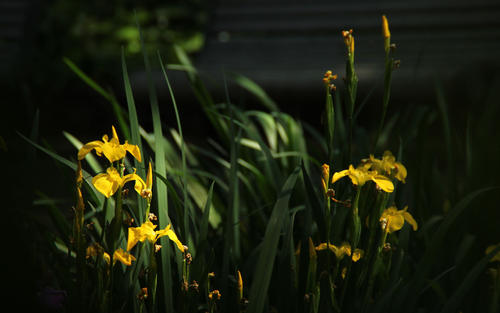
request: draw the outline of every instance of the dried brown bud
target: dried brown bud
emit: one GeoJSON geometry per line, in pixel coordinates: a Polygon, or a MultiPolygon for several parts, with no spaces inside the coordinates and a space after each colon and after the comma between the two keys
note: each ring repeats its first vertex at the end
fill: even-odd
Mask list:
{"type": "Polygon", "coordinates": [[[90,222],[86,224],[86,228],[89,230],[93,230],[94,228],[94,222],[90,222]]]}
{"type": "Polygon", "coordinates": [[[310,293],[306,293],[304,296],[304,301],[307,303],[311,302],[310,301],[311,295],[310,293]]]}
{"type": "Polygon", "coordinates": [[[148,218],[150,221],[156,221],[157,219],[156,215],[153,213],[149,213],[148,218]]]}
{"type": "Polygon", "coordinates": [[[195,280],[193,280],[191,284],[188,286],[193,289],[197,292],[199,292],[199,285],[197,281],[195,280]]]}
{"type": "Polygon", "coordinates": [[[210,292],[208,297],[209,297],[210,300],[220,300],[221,296],[220,292],[218,291],[220,290],[214,290],[210,292]]]}
{"type": "Polygon", "coordinates": [[[147,288],[143,287],[145,288],[141,288],[140,292],[138,293],[137,297],[139,300],[143,300],[147,299],[148,295],[148,291],[147,288]]]}
{"type": "Polygon", "coordinates": [[[186,253],[185,255],[185,259],[188,265],[191,264],[192,260],[192,255],[190,253],[186,253]]]}
{"type": "Polygon", "coordinates": [[[382,249],[383,252],[386,253],[392,250],[391,244],[389,243],[385,243],[382,249]]]}

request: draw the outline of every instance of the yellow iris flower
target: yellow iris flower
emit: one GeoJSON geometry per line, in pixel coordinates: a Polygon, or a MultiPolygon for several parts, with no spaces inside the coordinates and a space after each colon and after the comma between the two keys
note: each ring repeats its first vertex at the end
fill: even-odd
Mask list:
{"type": "Polygon", "coordinates": [[[370,171],[363,166],[355,168],[350,164],[349,169],[334,173],[332,177],[332,184],[345,176],[349,176],[353,184],[359,186],[363,186],[367,181],[371,181],[375,182],[378,187],[384,191],[389,193],[394,191],[394,186],[390,179],[385,176],[381,175],[376,171],[370,171]]]}
{"type": "Polygon", "coordinates": [[[129,266],[133,263],[131,262],[136,260],[136,258],[134,256],[121,248],[118,248],[113,254],[113,265],[115,264],[117,260],[124,264],[124,265],[129,266]]]}
{"type": "Polygon", "coordinates": [[[340,260],[346,255],[351,256],[353,261],[356,262],[363,256],[364,252],[360,249],[355,249],[351,254],[351,247],[349,243],[344,242],[338,247],[332,244],[322,243],[315,248],[315,249],[319,251],[328,249],[331,251],[335,254],[337,259],[340,260]]]}
{"type": "Polygon", "coordinates": [[[382,159],[377,159],[372,155],[370,155],[369,159],[362,159],[362,165],[365,169],[370,170],[374,170],[376,171],[397,179],[405,184],[405,179],[407,175],[407,171],[404,165],[399,162],[396,162],[396,159],[390,151],[385,151],[383,155],[382,159]]]}
{"type": "Polygon", "coordinates": [[[175,233],[171,228],[171,223],[162,230],[155,231],[156,226],[151,221],[147,221],[139,227],[129,227],[128,232],[127,251],[130,251],[139,241],[143,243],[146,239],[153,244],[160,238],[164,236],[168,236],[170,240],[174,242],[179,250],[184,253],[184,246],[179,240],[175,233]]]}
{"type": "Polygon", "coordinates": [[[119,187],[123,187],[126,182],[133,181],[140,181],[144,183],[140,177],[134,173],[128,174],[122,177],[120,175],[116,169],[112,167],[109,167],[106,172],[96,175],[92,180],[94,187],[100,192],[108,198],[115,194],[119,187]]]}
{"type": "MultiPolygon", "coordinates": [[[[87,247],[86,254],[86,258],[93,256],[103,255],[102,256],[104,260],[108,265],[111,261],[111,258],[109,254],[103,250],[103,249],[97,242],[87,247]]],[[[132,261],[135,261],[136,259],[134,256],[120,248],[113,253],[113,266],[118,260],[126,266],[130,266],[132,261]]]]}
{"type": "Polygon", "coordinates": [[[113,125],[112,127],[113,136],[110,141],[108,135],[104,135],[102,138],[102,141],[92,141],[86,144],[79,150],[78,155],[78,160],[82,160],[85,156],[93,150],[95,150],[98,156],[104,155],[111,163],[123,159],[125,156],[127,151],[133,155],[141,163],[141,156],[140,151],[138,146],[129,144],[126,140],[124,144],[119,144],[119,138],[113,125]]]}
{"type": "Polygon", "coordinates": [[[409,212],[407,212],[408,207],[407,206],[402,210],[397,210],[396,206],[392,206],[384,210],[380,218],[380,222],[382,223],[382,227],[387,233],[391,233],[400,230],[403,226],[405,221],[411,225],[415,232],[418,228],[418,224],[409,212]]]}

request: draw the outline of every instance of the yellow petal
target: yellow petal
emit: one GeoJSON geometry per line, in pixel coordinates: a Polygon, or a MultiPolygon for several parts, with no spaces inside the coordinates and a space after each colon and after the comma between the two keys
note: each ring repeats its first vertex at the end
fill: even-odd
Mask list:
{"type": "MultiPolygon", "coordinates": [[[[179,250],[182,252],[184,252],[184,246],[180,241],[173,230],[168,227],[170,229],[165,229],[161,236],[168,236],[170,240],[174,242],[179,250]]],[[[159,235],[158,239],[160,237],[159,235]]]]}
{"type": "Polygon", "coordinates": [[[93,184],[96,189],[108,198],[114,194],[118,189],[121,183],[121,178],[116,169],[112,168],[108,168],[106,174],[102,173],[95,176],[92,181],[93,184]]]}
{"type": "Polygon", "coordinates": [[[77,189],[77,195],[78,197],[76,209],[79,211],[83,212],[85,209],[83,197],[81,191],[81,190],[78,186],[77,189]]]}
{"type": "Polygon", "coordinates": [[[416,231],[418,229],[418,225],[414,218],[413,217],[410,213],[406,211],[408,207],[405,207],[405,208],[402,213],[405,220],[407,222],[411,225],[414,231],[416,231]]]}
{"type": "Polygon", "coordinates": [[[139,241],[143,242],[146,238],[143,234],[140,229],[140,227],[129,227],[128,230],[127,251],[130,251],[139,241]]]}
{"type": "Polygon", "coordinates": [[[118,161],[124,158],[126,154],[126,151],[122,145],[120,145],[118,141],[114,138],[112,138],[112,140],[108,142],[105,142],[101,147],[103,153],[108,160],[112,163],[116,161],[118,161]]]}
{"type": "Polygon", "coordinates": [[[364,251],[360,249],[355,249],[353,253],[352,254],[352,258],[353,262],[357,262],[364,254],[364,251]]]}
{"type": "Polygon", "coordinates": [[[126,140],[125,142],[122,146],[124,149],[125,150],[129,152],[132,156],[140,162],[142,162],[140,149],[139,148],[137,145],[133,145],[129,144],[128,143],[126,140]]]}
{"type": "Polygon", "coordinates": [[[139,181],[139,184],[144,185],[146,185],[145,184],[141,177],[136,174],[135,175],[135,170],[134,168],[134,173],[128,174],[123,177],[121,182],[122,186],[126,185],[124,184],[131,181],[139,181]]]}
{"type": "Polygon", "coordinates": [[[143,191],[146,189],[146,184],[138,175],[136,179],[135,178],[135,183],[134,188],[137,193],[142,196],[143,191]]]}
{"type": "Polygon", "coordinates": [[[153,182],[152,167],[151,162],[149,162],[148,171],[146,181],[146,187],[151,190],[153,182]]]}
{"type": "Polygon", "coordinates": [[[129,253],[125,251],[121,248],[118,248],[113,254],[113,263],[117,262],[115,261],[117,260],[124,264],[124,265],[129,266],[133,263],[131,262],[136,260],[136,258],[134,256],[129,253]]]}
{"type": "Polygon", "coordinates": [[[100,141],[94,141],[90,142],[81,147],[78,153],[78,160],[81,160],[89,153],[94,149],[95,149],[97,154],[100,156],[102,152],[102,150],[101,148],[104,143],[100,141]]]}
{"type": "Polygon", "coordinates": [[[394,191],[394,186],[390,179],[382,175],[376,175],[372,177],[372,180],[384,191],[390,193],[394,191]]]}
{"type": "Polygon", "coordinates": [[[239,293],[239,298],[242,299],[243,297],[243,282],[241,274],[239,270],[237,271],[238,277],[238,283],[237,285],[239,293]]]}
{"type": "Polygon", "coordinates": [[[407,175],[407,171],[404,165],[398,162],[397,161],[394,165],[396,169],[396,171],[395,178],[404,183],[405,183],[405,179],[407,175]]]}
{"type": "Polygon", "coordinates": [[[389,233],[400,230],[403,227],[404,223],[403,211],[398,211],[395,207],[391,207],[383,211],[380,221],[384,221],[382,220],[385,219],[387,223],[386,230],[389,233]]]}
{"type": "Polygon", "coordinates": [[[140,228],[142,232],[142,233],[148,240],[149,241],[153,243],[156,241],[157,237],[157,232],[154,231],[154,230],[157,226],[158,225],[154,225],[151,221],[148,220],[148,221],[142,224],[140,228]]]}
{"type": "Polygon", "coordinates": [[[325,164],[323,164],[322,167],[322,182],[323,188],[326,193],[327,190],[327,184],[329,176],[329,165],[325,164]]]}
{"type": "Polygon", "coordinates": [[[154,243],[156,239],[156,234],[154,230],[157,226],[148,221],[144,223],[139,227],[129,227],[128,232],[127,251],[130,251],[139,241],[143,242],[147,240],[154,243]]]}
{"type": "Polygon", "coordinates": [[[118,143],[119,141],[119,139],[115,128],[112,124],[112,129],[113,139],[115,139],[118,143]]]}
{"type": "Polygon", "coordinates": [[[337,252],[335,253],[337,258],[338,259],[340,260],[341,259],[346,255],[350,256],[351,254],[351,248],[350,244],[344,242],[338,249],[337,247],[337,252]]]}
{"type": "Polygon", "coordinates": [[[334,183],[340,179],[348,175],[349,174],[349,170],[343,170],[339,172],[335,172],[332,177],[331,183],[333,184],[334,183]]]}
{"type": "MultiPolygon", "coordinates": [[[[319,245],[315,247],[315,250],[319,251],[328,249],[328,245],[330,247],[334,245],[330,244],[329,245],[326,243],[320,243],[319,245]]],[[[310,240],[310,245],[312,242],[312,240],[310,240]]],[[[311,255],[311,251],[310,249],[310,253],[311,255]]]]}
{"type": "Polygon", "coordinates": [[[93,244],[89,246],[88,246],[86,250],[86,258],[92,257],[93,256],[97,256],[98,254],[98,246],[95,245],[97,244],[93,244]]]}
{"type": "Polygon", "coordinates": [[[368,171],[367,171],[362,167],[354,169],[352,165],[350,165],[349,170],[349,176],[353,184],[358,186],[362,186],[372,177],[368,171]]]}
{"type": "Polygon", "coordinates": [[[107,252],[103,252],[103,258],[105,262],[109,265],[111,260],[110,256],[107,252]]]}
{"type": "Polygon", "coordinates": [[[391,35],[390,34],[389,28],[388,21],[385,15],[382,15],[382,33],[384,38],[390,38],[391,35]]]}

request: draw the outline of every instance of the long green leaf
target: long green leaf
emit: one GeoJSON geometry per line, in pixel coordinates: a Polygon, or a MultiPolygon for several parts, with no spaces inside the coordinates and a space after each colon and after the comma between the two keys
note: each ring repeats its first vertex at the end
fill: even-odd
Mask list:
{"type": "Polygon", "coordinates": [[[451,226],[458,217],[469,205],[476,197],[485,192],[500,189],[500,187],[490,187],[486,188],[483,188],[470,193],[466,196],[452,209],[450,211],[438,229],[434,234],[430,240],[431,244],[426,250],[425,254],[414,273],[417,273],[414,293],[412,293],[413,301],[416,301],[416,297],[421,289],[427,278],[430,270],[441,247],[442,247],[443,241],[451,226]]]}
{"type": "Polygon", "coordinates": [[[171,98],[175,113],[181,144],[182,175],[183,193],[184,203],[185,207],[184,220],[183,219],[184,227],[184,239],[189,242],[191,241],[189,229],[189,216],[193,217],[195,212],[192,212],[192,207],[189,202],[188,194],[187,187],[188,189],[187,176],[186,149],[183,134],[179,113],[175,97],[162,60],[160,53],[158,51],[158,57],[161,67],[171,98]]]}
{"type": "Polygon", "coordinates": [[[261,103],[268,109],[271,111],[279,111],[279,109],[275,102],[270,97],[260,86],[250,79],[240,74],[234,73],[230,73],[230,76],[235,82],[258,98],[261,103]]]}
{"type": "MultiPolygon", "coordinates": [[[[138,21],[136,20],[137,26],[139,30],[141,47],[143,55],[147,77],[150,102],[152,114],[154,135],[155,139],[155,171],[166,175],[165,156],[164,147],[162,143],[163,135],[157,96],[151,73],[151,68],[148,56],[145,48],[143,36],[138,21]]],[[[163,294],[163,299],[165,302],[165,312],[174,312],[174,308],[172,292],[173,285],[170,261],[170,249],[161,249],[161,278],[163,294]]],[[[168,213],[167,186],[160,180],[156,179],[156,194],[158,213],[158,220],[160,228],[165,228],[170,222],[170,218],[168,213]]],[[[164,236],[162,243],[167,246],[166,238],[164,236]]]]}
{"type": "Polygon", "coordinates": [[[263,312],[274,265],[275,258],[277,251],[280,234],[282,228],[283,220],[288,217],[287,212],[289,205],[289,201],[297,178],[300,172],[300,168],[296,168],[286,181],[282,189],[274,207],[266,229],[260,254],[257,261],[254,274],[254,279],[251,286],[249,300],[248,313],[259,313],[263,312]]]}
{"type": "Polygon", "coordinates": [[[206,240],[206,239],[208,231],[208,226],[210,211],[212,204],[213,190],[215,182],[212,182],[210,186],[210,187],[205,205],[200,225],[200,229],[198,241],[198,245],[201,241],[206,240]]]}
{"type": "Polygon", "coordinates": [[[459,307],[463,300],[466,296],[468,290],[472,288],[474,283],[478,278],[481,273],[483,273],[485,268],[490,260],[494,255],[500,251],[500,246],[497,247],[487,255],[480,260],[469,272],[463,281],[446,303],[441,313],[445,313],[458,312],[459,307]]]}
{"type": "MultiPolygon", "coordinates": [[[[137,170],[137,174],[141,177],[146,177],[146,172],[144,164],[146,163],[144,152],[140,135],[140,129],[135,103],[131,86],[130,82],[126,63],[124,51],[122,47],[122,52],[121,56],[122,60],[122,72],[124,84],[124,88],[125,92],[129,115],[130,133],[131,143],[136,144],[139,148],[142,154],[143,161],[142,165],[138,160],[134,159],[134,165],[137,170]]],[[[145,221],[145,216],[146,206],[143,199],[137,194],[138,212],[138,221],[141,223],[145,221]]]]}

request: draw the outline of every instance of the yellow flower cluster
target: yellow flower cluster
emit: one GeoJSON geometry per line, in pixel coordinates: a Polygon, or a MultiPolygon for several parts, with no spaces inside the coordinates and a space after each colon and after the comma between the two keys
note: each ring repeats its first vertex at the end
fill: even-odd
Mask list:
{"type": "Polygon", "coordinates": [[[101,141],[92,141],[82,146],[78,153],[78,160],[81,161],[89,153],[94,149],[98,156],[104,155],[112,165],[106,169],[106,173],[102,173],[95,176],[92,180],[94,187],[100,192],[108,198],[115,194],[117,190],[128,182],[135,181],[135,185],[134,189],[144,198],[151,198],[152,172],[150,163],[146,183],[140,176],[136,175],[135,168],[133,173],[125,175],[121,173],[113,166],[113,162],[121,161],[125,157],[127,152],[131,153],[141,163],[141,153],[138,146],[129,144],[126,140],[124,144],[120,144],[118,136],[114,126],[112,126],[113,136],[110,141],[108,135],[104,135],[101,141]]]}
{"type": "Polygon", "coordinates": [[[386,192],[390,193],[394,191],[394,186],[390,178],[396,178],[404,183],[407,173],[406,168],[400,163],[395,161],[395,158],[390,151],[386,151],[384,154],[382,159],[377,159],[371,154],[369,159],[363,159],[361,165],[355,168],[349,164],[349,168],[333,174],[331,181],[332,184],[344,177],[348,176],[353,184],[360,187],[369,181],[373,181],[377,186],[377,187],[386,192]]]}
{"type": "MultiPolygon", "coordinates": [[[[361,164],[355,168],[351,165],[345,170],[334,173],[331,179],[332,184],[344,177],[348,176],[351,180],[352,184],[360,187],[369,181],[373,181],[379,189],[389,193],[394,192],[394,185],[392,181],[394,179],[398,180],[404,183],[407,175],[407,171],[404,165],[396,161],[394,155],[389,151],[385,151],[381,159],[378,159],[371,155],[367,158],[361,160],[361,164]]],[[[418,224],[409,212],[407,212],[408,206],[402,210],[398,210],[395,206],[391,206],[383,211],[380,220],[382,228],[385,232],[390,233],[400,230],[403,226],[405,221],[410,224],[415,231],[418,229],[418,224]]],[[[329,175],[329,166],[323,163],[321,177],[323,189],[327,192],[329,175]]]]}
{"type": "Polygon", "coordinates": [[[339,261],[343,259],[346,255],[351,257],[354,262],[356,262],[363,256],[364,252],[363,250],[359,249],[355,249],[355,250],[351,252],[351,247],[349,243],[344,242],[340,246],[336,246],[330,243],[322,243],[315,247],[315,250],[320,251],[329,249],[330,251],[334,253],[336,257],[339,261]]]}
{"type": "MultiPolygon", "coordinates": [[[[106,252],[104,250],[97,242],[87,247],[86,254],[86,258],[93,257],[101,256],[108,265],[112,261],[110,255],[106,252]]],[[[136,259],[134,256],[120,248],[115,250],[113,254],[113,266],[118,260],[126,266],[130,266],[136,259]]]]}
{"type": "MultiPolygon", "coordinates": [[[[102,141],[92,141],[82,146],[78,153],[77,183],[82,182],[81,167],[81,160],[89,153],[94,150],[98,156],[105,156],[111,164],[107,169],[105,173],[101,173],[97,175],[92,179],[92,183],[96,189],[108,198],[114,195],[118,189],[122,187],[128,182],[135,181],[134,189],[142,197],[150,201],[152,197],[152,188],[153,180],[151,163],[149,163],[146,181],[136,174],[135,168],[132,174],[123,175],[123,171],[119,172],[112,162],[122,161],[128,152],[141,163],[141,153],[138,145],[132,145],[127,142],[120,144],[118,136],[114,126],[112,126],[112,136],[111,140],[107,135],[102,136],[102,141]]],[[[113,252],[113,265],[117,260],[129,267],[136,258],[128,252],[139,242],[144,242],[146,239],[154,245],[160,237],[166,236],[175,243],[177,247],[181,252],[185,252],[185,247],[179,240],[176,234],[171,228],[171,224],[167,225],[164,229],[155,231],[156,226],[149,220],[138,227],[129,227],[128,232],[127,251],[120,248],[113,252]]],[[[86,252],[87,258],[93,256],[102,256],[107,264],[111,263],[111,258],[98,243],[94,243],[88,247],[86,252]]],[[[156,252],[160,246],[161,245],[155,245],[156,252]]],[[[81,202],[83,207],[83,201],[79,192],[81,202]]],[[[120,168],[124,169],[122,164],[120,168]]]]}

